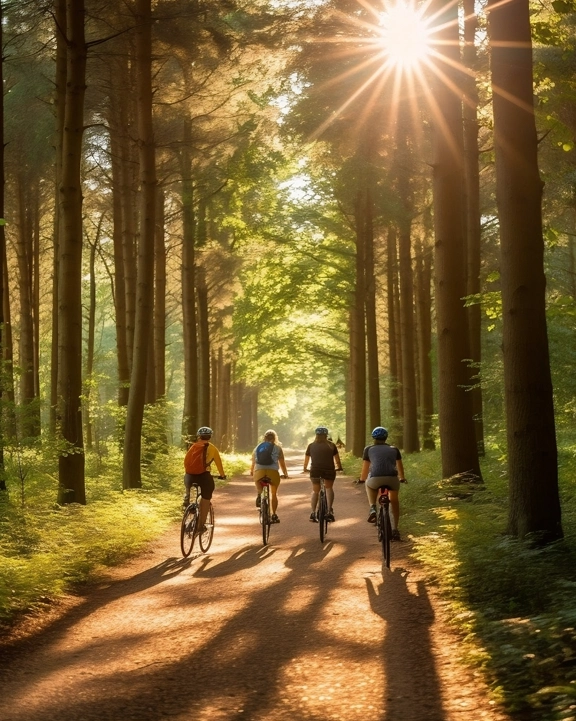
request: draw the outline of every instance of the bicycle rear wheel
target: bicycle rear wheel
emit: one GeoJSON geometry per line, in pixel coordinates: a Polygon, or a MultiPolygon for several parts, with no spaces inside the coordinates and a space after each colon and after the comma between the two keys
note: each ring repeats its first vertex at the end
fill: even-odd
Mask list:
{"type": "Polygon", "coordinates": [[[182,521],[181,526],[180,536],[181,550],[184,557],[188,557],[192,550],[194,542],[194,533],[198,518],[196,505],[189,505],[185,511],[182,521]]]}
{"type": "Polygon", "coordinates": [[[385,567],[390,568],[390,547],[392,532],[389,511],[386,507],[386,509],[381,509],[382,517],[381,539],[383,556],[385,567]]]}
{"type": "Polygon", "coordinates": [[[214,513],[212,504],[210,504],[209,511],[205,523],[206,529],[203,534],[199,535],[199,539],[200,547],[203,552],[207,552],[211,545],[213,537],[214,529],[214,513]]]}
{"type": "Polygon", "coordinates": [[[319,527],[320,541],[323,542],[327,532],[328,527],[328,523],[327,516],[328,515],[327,502],[325,492],[321,491],[319,501],[318,519],[319,527]]]}
{"type": "Polygon", "coordinates": [[[260,520],[262,528],[262,534],[263,544],[267,545],[270,533],[271,520],[270,513],[269,504],[269,500],[267,496],[263,496],[261,501],[260,514],[260,520]]]}

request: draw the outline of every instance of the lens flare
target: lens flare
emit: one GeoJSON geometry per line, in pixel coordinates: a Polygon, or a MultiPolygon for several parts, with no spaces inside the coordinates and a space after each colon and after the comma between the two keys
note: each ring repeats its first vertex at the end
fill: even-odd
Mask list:
{"type": "Polygon", "coordinates": [[[387,62],[400,68],[408,70],[413,69],[423,61],[429,52],[429,31],[419,12],[409,5],[398,4],[384,11],[380,18],[380,40],[387,62]]]}

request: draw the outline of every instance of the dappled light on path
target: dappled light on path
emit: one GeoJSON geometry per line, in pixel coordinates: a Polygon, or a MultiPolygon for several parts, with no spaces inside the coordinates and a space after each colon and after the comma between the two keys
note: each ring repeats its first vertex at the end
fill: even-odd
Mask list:
{"type": "MultiPolygon", "coordinates": [[[[361,719],[365,721],[453,721],[464,717],[452,713],[445,701],[465,687],[459,667],[450,671],[460,675],[455,684],[442,676],[433,631],[436,617],[425,585],[407,569],[406,543],[394,545],[393,571],[382,573],[381,558],[373,527],[365,522],[365,495],[348,480],[337,480],[335,511],[338,521],[330,526],[326,543],[320,544],[317,525],[308,522],[309,481],[299,476],[281,485],[279,513],[282,522],[272,527],[270,546],[262,547],[254,491],[248,479],[232,483],[215,494],[216,530],[210,554],[197,554],[184,561],[177,558],[178,528],[174,528],[150,553],[117,572],[81,604],[33,641],[34,655],[24,642],[2,674],[4,694],[0,704],[2,721],[82,721],[138,719],[143,721],[239,718],[272,721],[361,719]]],[[[475,718],[497,719],[478,712],[475,718]]]]}

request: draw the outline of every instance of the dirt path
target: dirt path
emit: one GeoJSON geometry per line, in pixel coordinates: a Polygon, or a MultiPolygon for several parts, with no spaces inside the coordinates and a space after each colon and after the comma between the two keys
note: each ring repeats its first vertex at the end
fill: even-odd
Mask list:
{"type": "Polygon", "coordinates": [[[393,571],[383,573],[374,528],[365,522],[367,505],[364,490],[341,478],[336,482],[335,523],[329,527],[328,542],[321,546],[316,525],[309,522],[309,481],[299,475],[282,482],[279,512],[281,523],[272,527],[270,547],[261,548],[253,484],[246,478],[232,482],[215,496],[216,532],[210,553],[181,559],[176,527],[159,540],[149,552],[112,573],[109,580],[69,603],[51,623],[4,652],[0,662],[0,720],[5,721],[180,720],[209,721],[240,718],[261,721],[313,719],[319,721],[504,721],[490,703],[480,679],[458,662],[458,641],[444,623],[442,605],[433,598],[407,555],[408,543],[393,545],[393,571]]]}

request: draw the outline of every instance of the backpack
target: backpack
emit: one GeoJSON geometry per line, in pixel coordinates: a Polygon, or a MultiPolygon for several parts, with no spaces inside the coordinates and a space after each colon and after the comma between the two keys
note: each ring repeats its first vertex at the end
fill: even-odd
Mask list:
{"type": "Polygon", "coordinates": [[[272,453],[274,447],[273,443],[268,441],[264,441],[257,446],[255,456],[256,454],[256,462],[260,465],[269,466],[274,463],[272,453]]]}
{"type": "Polygon", "coordinates": [[[204,473],[206,470],[207,464],[206,460],[209,443],[206,441],[196,441],[189,448],[184,461],[185,469],[188,474],[197,475],[204,473]]]}

